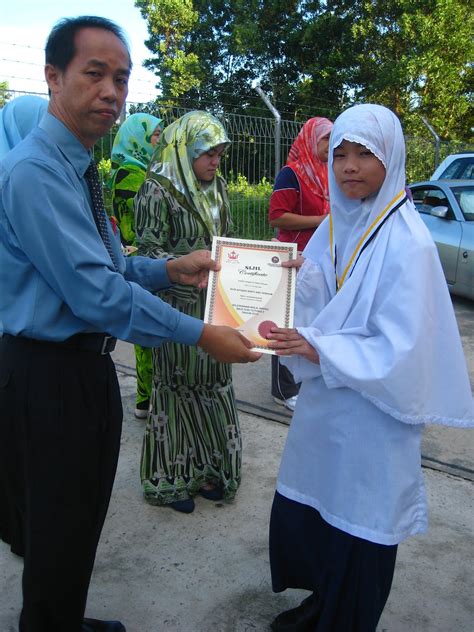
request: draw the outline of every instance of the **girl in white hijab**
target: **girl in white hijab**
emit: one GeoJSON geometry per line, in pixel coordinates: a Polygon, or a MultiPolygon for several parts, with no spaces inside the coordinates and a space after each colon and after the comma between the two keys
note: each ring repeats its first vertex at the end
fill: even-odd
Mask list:
{"type": "Polygon", "coordinates": [[[280,614],[272,623],[272,630],[306,630],[330,632],[374,632],[390,591],[398,542],[427,528],[426,500],[421,469],[420,439],[425,422],[465,427],[474,425],[473,403],[463,352],[450,297],[434,243],[405,191],[405,148],[400,122],[391,111],[379,105],[359,105],[346,110],[335,122],[330,141],[329,194],[332,214],[318,229],[304,251],[305,261],[298,275],[294,330],[275,329],[269,336],[285,362],[302,386],[282,458],[270,526],[270,550],[273,590],[279,592],[289,588],[304,588],[313,593],[297,608],[280,614]]]}

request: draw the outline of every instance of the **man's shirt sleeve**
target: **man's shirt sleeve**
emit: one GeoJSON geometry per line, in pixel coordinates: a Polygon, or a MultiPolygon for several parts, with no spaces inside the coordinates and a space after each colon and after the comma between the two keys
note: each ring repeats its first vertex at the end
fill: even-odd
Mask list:
{"type": "Polygon", "coordinates": [[[159,346],[165,339],[195,345],[201,334],[203,325],[201,321],[179,312],[139,285],[144,285],[153,291],[169,285],[165,261],[148,261],[144,258],[125,262],[125,278],[114,270],[112,263],[94,223],[86,200],[68,174],[44,161],[25,159],[14,166],[2,192],[3,205],[21,256],[26,257],[42,278],[77,318],[88,324],[90,331],[106,332],[118,338],[146,346],[159,346]]]}

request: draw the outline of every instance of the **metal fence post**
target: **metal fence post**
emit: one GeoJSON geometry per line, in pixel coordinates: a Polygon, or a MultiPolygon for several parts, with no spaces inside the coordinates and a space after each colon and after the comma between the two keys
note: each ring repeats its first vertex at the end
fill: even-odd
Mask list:
{"type": "Polygon", "coordinates": [[[440,155],[440,138],[436,132],[427,119],[423,116],[421,116],[422,121],[430,132],[435,138],[435,153],[434,162],[435,162],[434,166],[435,170],[438,167],[440,160],[439,161],[440,155]]]}
{"type": "Polygon", "coordinates": [[[125,120],[127,115],[127,103],[125,102],[120,113],[119,118],[119,122],[120,126],[125,120]]]}
{"type": "Polygon", "coordinates": [[[281,168],[281,115],[276,109],[271,102],[268,97],[259,86],[255,86],[255,89],[273,115],[275,119],[275,133],[274,137],[275,147],[275,170],[274,177],[275,179],[281,168]]]}

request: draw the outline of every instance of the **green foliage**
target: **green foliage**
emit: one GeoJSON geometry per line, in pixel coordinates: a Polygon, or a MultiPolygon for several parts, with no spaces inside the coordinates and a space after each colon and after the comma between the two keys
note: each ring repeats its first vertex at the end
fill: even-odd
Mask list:
{"type": "Polygon", "coordinates": [[[142,16],[148,20],[148,27],[150,38],[145,44],[155,53],[156,57],[145,62],[145,67],[159,69],[159,84],[164,95],[171,101],[194,88],[198,88],[200,84],[199,73],[200,69],[198,56],[193,52],[187,52],[185,47],[186,39],[197,21],[199,15],[193,8],[193,0],[135,0],[135,6],[140,9],[142,16]]]}
{"type": "Polygon", "coordinates": [[[472,139],[473,112],[472,103],[472,90],[473,72],[472,61],[474,50],[472,35],[474,24],[472,8],[465,0],[363,0],[355,3],[359,17],[352,27],[354,42],[360,42],[356,49],[356,64],[353,81],[357,100],[378,101],[392,108],[402,119],[406,133],[429,137],[429,133],[420,117],[425,116],[441,137],[472,139]]]}
{"type": "Polygon", "coordinates": [[[299,120],[319,114],[332,118],[351,103],[364,101],[379,102],[395,110],[401,118],[407,133],[430,137],[421,117],[426,117],[442,138],[471,141],[474,122],[472,98],[474,45],[473,38],[474,14],[468,0],[193,0],[136,0],[136,5],[147,22],[150,35],[147,45],[154,55],[146,64],[159,75],[164,98],[187,107],[215,107],[216,103],[260,116],[264,107],[252,88],[252,82],[258,81],[285,119],[299,120]]]}
{"type": "Polygon", "coordinates": [[[110,158],[103,157],[99,159],[96,157],[99,176],[102,184],[102,188],[104,203],[105,208],[108,215],[112,215],[112,193],[110,188],[111,168],[111,162],[110,158]]]}
{"type": "Polygon", "coordinates": [[[257,183],[253,185],[250,185],[246,177],[240,174],[235,175],[230,171],[227,178],[229,195],[235,194],[245,198],[266,198],[270,196],[272,192],[272,184],[264,177],[257,183]]]}
{"type": "Polygon", "coordinates": [[[231,213],[233,224],[233,231],[234,235],[241,238],[267,240],[273,238],[273,231],[268,222],[268,215],[269,201],[272,190],[270,182],[265,178],[253,185],[249,184],[245,176],[238,174],[235,177],[231,172],[228,176],[228,189],[231,213]]]}
{"type": "Polygon", "coordinates": [[[9,91],[9,85],[7,81],[0,81],[0,108],[2,108],[7,102],[10,99],[12,95],[9,91]]]}
{"type": "Polygon", "coordinates": [[[441,143],[439,150],[438,163],[435,162],[436,156],[434,141],[429,140],[418,137],[406,137],[406,180],[408,184],[429,179],[440,162],[450,154],[461,153],[465,151],[473,151],[473,147],[457,141],[445,142],[441,143]]]}
{"type": "Polygon", "coordinates": [[[434,148],[434,143],[417,138],[406,138],[406,180],[408,184],[429,179],[435,168],[434,159],[435,161],[434,148]]]}
{"type": "Polygon", "coordinates": [[[106,158],[101,158],[97,165],[99,173],[100,178],[104,181],[108,181],[110,177],[111,167],[111,160],[106,158]]]}
{"type": "Polygon", "coordinates": [[[162,109],[159,100],[156,100],[145,103],[131,103],[128,109],[128,116],[136,113],[145,113],[153,115],[162,118],[162,109]]]}

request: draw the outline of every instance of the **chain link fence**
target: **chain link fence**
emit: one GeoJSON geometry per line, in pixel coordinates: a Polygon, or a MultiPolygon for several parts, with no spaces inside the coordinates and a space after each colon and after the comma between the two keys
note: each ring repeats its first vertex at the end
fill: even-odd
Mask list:
{"type": "MultiPolygon", "coordinates": [[[[269,200],[278,167],[275,164],[275,119],[234,113],[227,113],[217,105],[212,112],[223,124],[232,143],[221,163],[221,173],[228,183],[230,203],[235,235],[243,238],[254,239],[270,239],[273,235],[273,231],[269,225],[267,217],[269,200]]],[[[436,166],[435,161],[438,153],[440,161],[450,154],[474,149],[456,142],[442,142],[437,150],[434,140],[422,138],[406,137],[407,155],[407,179],[409,183],[429,179],[436,166]]],[[[103,178],[106,202],[108,198],[106,185],[110,168],[110,154],[118,125],[115,125],[107,136],[98,142],[94,151],[103,178]]],[[[157,104],[155,109],[148,104],[127,103],[127,111],[136,112],[145,107],[148,112],[162,118],[166,126],[190,110],[177,107],[169,107],[157,104]]],[[[280,128],[280,153],[282,164],[285,164],[290,147],[297,135],[304,121],[282,120],[280,128]]],[[[13,92],[12,97],[21,94],[13,92]]]]}
{"type": "MultiPolygon", "coordinates": [[[[277,170],[275,163],[275,119],[217,111],[212,112],[223,123],[231,144],[220,163],[220,170],[228,185],[229,199],[234,227],[234,235],[250,239],[269,239],[275,234],[267,221],[269,201],[277,170]]],[[[284,165],[292,143],[304,122],[290,121],[281,121],[280,138],[280,151],[284,165]]],[[[146,111],[163,119],[166,126],[190,110],[176,107],[157,107],[156,110],[148,107],[146,111]]],[[[109,158],[117,128],[113,127],[108,136],[98,142],[95,152],[98,161],[109,158]]],[[[132,112],[139,111],[138,104],[130,104],[132,112]]],[[[106,181],[106,171],[110,164],[105,164],[102,170],[106,181]]]]}

